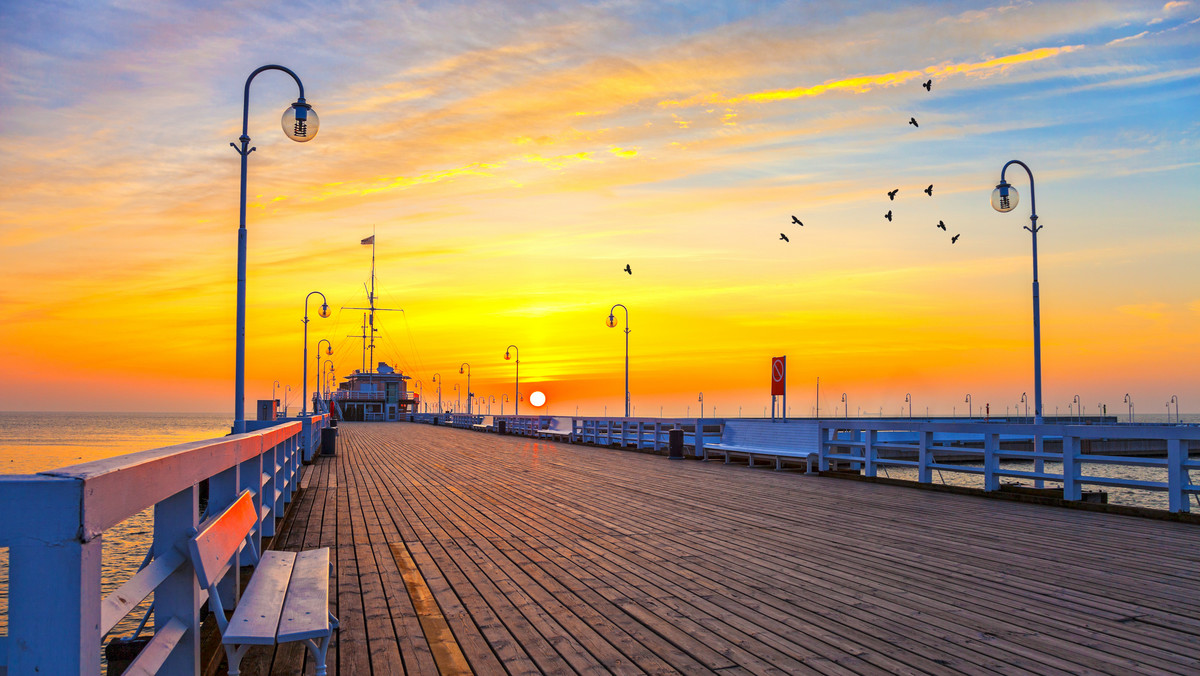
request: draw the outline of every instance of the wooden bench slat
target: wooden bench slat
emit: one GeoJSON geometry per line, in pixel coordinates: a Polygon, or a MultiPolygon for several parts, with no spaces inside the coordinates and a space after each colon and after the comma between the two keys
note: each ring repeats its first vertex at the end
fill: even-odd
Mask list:
{"type": "Polygon", "coordinates": [[[230,620],[222,642],[235,644],[274,645],[276,638],[280,616],[296,557],[295,552],[268,551],[264,554],[230,620]]]}
{"type": "Polygon", "coordinates": [[[222,576],[229,565],[234,553],[239,549],[245,540],[246,534],[256,524],[256,519],[252,496],[249,491],[243,491],[234,503],[220,515],[211,519],[203,524],[200,531],[188,544],[198,579],[203,587],[207,587],[222,576]]]}
{"type": "Polygon", "coordinates": [[[176,548],[172,548],[156,559],[103,599],[101,610],[101,634],[105,635],[143,600],[153,592],[155,588],[181,565],[186,559],[185,555],[176,548]]]}
{"type": "Polygon", "coordinates": [[[153,637],[123,673],[128,676],[154,676],[186,632],[187,628],[178,618],[172,617],[153,637]]]}
{"type": "Polygon", "coordinates": [[[278,642],[287,642],[322,637],[330,633],[328,605],[330,549],[322,548],[297,553],[290,583],[278,625],[278,642]]]}

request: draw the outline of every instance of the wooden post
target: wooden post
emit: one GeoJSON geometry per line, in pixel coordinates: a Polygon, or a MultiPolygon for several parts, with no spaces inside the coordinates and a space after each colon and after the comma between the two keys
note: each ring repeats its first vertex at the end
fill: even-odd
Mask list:
{"type": "Polygon", "coordinates": [[[694,447],[694,455],[700,457],[705,457],[703,419],[697,419],[695,422],[694,447]]]}
{"type": "Polygon", "coordinates": [[[1177,438],[1167,440],[1168,500],[1168,508],[1170,512],[1188,512],[1190,507],[1187,495],[1184,491],[1185,486],[1189,484],[1188,474],[1183,465],[1188,457],[1186,446],[1187,442],[1177,438]]]}
{"type": "Polygon", "coordinates": [[[1062,463],[1063,467],[1063,494],[1065,500],[1081,500],[1081,487],[1078,482],[1079,474],[1079,455],[1080,441],[1078,437],[1063,435],[1062,463]]]}
{"type": "Polygon", "coordinates": [[[999,490],[999,477],[996,472],[999,468],[998,447],[999,445],[998,434],[992,433],[987,433],[984,437],[984,491],[994,491],[999,490]]]}
{"type": "MultiPolygon", "coordinates": [[[[160,668],[160,673],[177,674],[199,674],[199,588],[190,559],[185,557],[184,562],[154,589],[154,618],[156,632],[174,618],[188,628],[160,668]]],[[[152,549],[156,559],[166,554],[195,534],[198,525],[197,504],[197,486],[193,485],[155,504],[154,512],[154,537],[152,549]]]]}
{"type": "MultiPolygon", "coordinates": [[[[209,478],[209,492],[208,503],[205,514],[216,514],[233,503],[239,492],[238,487],[239,483],[238,478],[239,466],[236,465],[209,478]]],[[[230,608],[235,607],[240,579],[238,568],[234,566],[224,578],[217,584],[223,606],[230,608]]]]}
{"type": "Polygon", "coordinates": [[[922,431],[920,435],[918,463],[918,481],[921,483],[932,483],[932,470],[930,465],[933,461],[933,457],[931,448],[933,445],[933,433],[929,431],[922,431]]]}
{"type": "MultiPolygon", "coordinates": [[[[81,543],[81,511],[83,482],[73,479],[33,476],[6,482],[0,497],[0,513],[20,516],[19,531],[3,542],[9,547],[7,669],[9,674],[99,674],[100,620],[101,536],[81,543]]],[[[5,529],[9,534],[17,524],[5,524],[5,529]]]]}
{"type": "Polygon", "coordinates": [[[876,453],[874,447],[877,440],[878,430],[871,429],[866,431],[864,442],[864,474],[868,477],[876,477],[876,465],[875,461],[876,453]]]}

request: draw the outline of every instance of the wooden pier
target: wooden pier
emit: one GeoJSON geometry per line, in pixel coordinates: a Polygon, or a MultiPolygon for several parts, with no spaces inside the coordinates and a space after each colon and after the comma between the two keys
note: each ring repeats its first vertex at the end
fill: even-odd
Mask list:
{"type": "MultiPolygon", "coordinates": [[[[337,457],[319,457],[305,471],[300,495],[274,542],[275,549],[333,548],[332,610],[342,621],[329,654],[330,674],[739,672],[874,674],[911,673],[1200,673],[1200,528],[1191,525],[787,473],[407,423],[343,423],[337,457]]],[[[256,648],[243,662],[243,674],[314,672],[301,646],[295,643],[278,649],[256,648]]]]}

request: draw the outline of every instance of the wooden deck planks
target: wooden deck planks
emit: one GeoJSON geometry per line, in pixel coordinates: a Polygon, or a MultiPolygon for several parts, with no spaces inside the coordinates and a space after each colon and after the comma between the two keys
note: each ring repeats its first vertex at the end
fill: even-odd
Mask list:
{"type": "MultiPolygon", "coordinates": [[[[394,553],[406,550],[465,660],[479,673],[887,673],[1196,673],[1200,666],[1200,531],[1195,526],[699,462],[670,462],[657,456],[411,424],[343,423],[337,457],[319,457],[305,471],[302,494],[276,540],[277,549],[333,546],[335,613],[343,623],[329,651],[330,674],[435,673],[437,665],[394,553]]],[[[265,656],[272,673],[312,673],[312,661],[291,647],[265,656]]]]}

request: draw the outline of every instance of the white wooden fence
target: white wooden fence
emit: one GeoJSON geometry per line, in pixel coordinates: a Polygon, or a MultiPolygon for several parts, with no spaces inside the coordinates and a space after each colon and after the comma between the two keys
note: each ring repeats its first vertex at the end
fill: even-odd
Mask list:
{"type": "MultiPolygon", "coordinates": [[[[252,490],[261,521],[254,542],[275,534],[275,525],[298,487],[302,461],[315,453],[328,416],[319,415],[242,434],[144,451],[31,475],[0,475],[0,545],[9,548],[9,585],[8,635],[0,638],[0,674],[99,674],[101,642],[114,626],[153,592],[154,637],[138,658],[142,673],[196,674],[199,668],[199,611],[208,595],[198,587],[189,559],[180,545],[195,533],[202,517],[198,509],[198,483],[208,479],[210,512],[226,507],[241,490],[252,490]],[[101,598],[101,549],[105,531],[147,508],[154,507],[153,541],[147,565],[109,596],[101,598]]],[[[220,587],[231,597],[239,587],[239,571],[235,565],[220,587]]]]}

